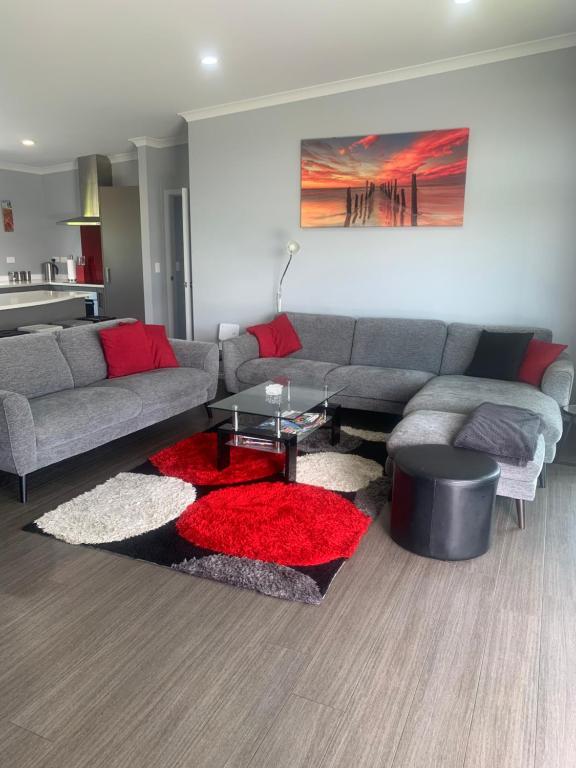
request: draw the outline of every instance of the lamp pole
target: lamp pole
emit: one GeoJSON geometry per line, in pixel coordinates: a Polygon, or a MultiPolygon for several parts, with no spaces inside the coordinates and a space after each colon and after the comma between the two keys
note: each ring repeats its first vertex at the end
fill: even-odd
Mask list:
{"type": "Polygon", "coordinates": [[[289,256],[288,261],[280,279],[278,287],[276,299],[277,311],[279,314],[282,310],[282,285],[287,272],[291,264],[294,255],[300,251],[300,244],[295,241],[291,241],[286,245],[286,250],[289,256]]]}

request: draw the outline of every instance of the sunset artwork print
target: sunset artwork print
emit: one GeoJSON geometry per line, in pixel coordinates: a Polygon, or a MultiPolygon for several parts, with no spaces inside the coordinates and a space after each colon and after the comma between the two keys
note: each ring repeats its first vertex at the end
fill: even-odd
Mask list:
{"type": "Polygon", "coordinates": [[[463,226],[463,217],[469,129],[461,128],[393,134],[371,135],[340,138],[303,140],[301,146],[301,227],[368,227],[463,226]]]}

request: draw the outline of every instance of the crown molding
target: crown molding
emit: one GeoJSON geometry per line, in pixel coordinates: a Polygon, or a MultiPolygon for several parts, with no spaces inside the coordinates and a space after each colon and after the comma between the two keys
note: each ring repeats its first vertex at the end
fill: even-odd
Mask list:
{"type": "Polygon", "coordinates": [[[128,140],[137,147],[151,147],[157,149],[162,149],[187,144],[188,142],[187,136],[182,136],[159,138],[149,137],[145,136],[132,138],[128,140]]]}
{"type": "Polygon", "coordinates": [[[576,46],[576,33],[561,35],[478,52],[358,77],[321,84],[213,106],[180,112],[179,116],[185,119],[188,123],[241,112],[249,111],[358,90],[470,68],[557,50],[576,46]]]}
{"type": "Polygon", "coordinates": [[[32,174],[35,175],[45,175],[53,173],[63,172],[75,170],[77,166],[75,161],[72,161],[64,163],[47,166],[32,166],[24,164],[11,163],[7,162],[0,162],[0,170],[5,170],[32,174]]]}
{"type": "Polygon", "coordinates": [[[113,164],[133,161],[137,159],[137,153],[134,149],[134,151],[109,155],[110,162],[113,164]]]}
{"type": "Polygon", "coordinates": [[[25,164],[12,163],[8,162],[0,161],[0,170],[4,170],[8,171],[19,172],[34,174],[38,175],[42,173],[42,168],[39,167],[29,166],[25,164]]]}

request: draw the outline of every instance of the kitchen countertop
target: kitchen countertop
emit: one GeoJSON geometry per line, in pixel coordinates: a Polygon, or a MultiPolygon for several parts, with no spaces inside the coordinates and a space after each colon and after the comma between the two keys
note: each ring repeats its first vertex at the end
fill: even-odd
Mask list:
{"type": "Polygon", "coordinates": [[[49,286],[65,286],[73,290],[88,288],[95,289],[100,289],[104,288],[104,284],[82,283],[70,283],[66,280],[63,279],[50,282],[46,281],[41,278],[34,278],[29,282],[14,282],[10,283],[6,278],[0,278],[0,289],[15,288],[20,289],[28,287],[49,286]]]}
{"type": "Polygon", "coordinates": [[[89,294],[84,294],[78,291],[41,291],[24,291],[0,294],[0,310],[11,310],[50,304],[66,301],[75,300],[86,298],[89,294]]]}

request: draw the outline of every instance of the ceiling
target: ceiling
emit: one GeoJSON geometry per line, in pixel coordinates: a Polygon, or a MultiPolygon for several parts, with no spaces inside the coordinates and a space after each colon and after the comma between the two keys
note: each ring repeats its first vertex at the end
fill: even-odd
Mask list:
{"type": "Polygon", "coordinates": [[[462,6],[451,0],[302,0],[175,0],[102,0],[89,6],[74,0],[29,0],[4,4],[0,27],[1,72],[0,81],[0,162],[42,166],[66,162],[79,155],[96,152],[112,154],[133,150],[128,138],[141,136],[166,137],[182,132],[184,124],[178,113],[310,86],[387,71],[481,51],[576,32],[576,2],[572,0],[474,0],[462,6]],[[221,57],[216,70],[203,71],[198,59],[209,52],[221,57]],[[23,147],[19,140],[30,137],[37,142],[34,148],[23,147]]]}

